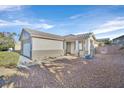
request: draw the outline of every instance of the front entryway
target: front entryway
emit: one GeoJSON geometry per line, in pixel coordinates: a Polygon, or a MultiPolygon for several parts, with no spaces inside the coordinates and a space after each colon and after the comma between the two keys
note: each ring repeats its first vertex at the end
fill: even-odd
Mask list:
{"type": "Polygon", "coordinates": [[[75,49],[74,46],[75,48],[75,43],[73,42],[66,42],[66,54],[74,54],[75,49]]]}
{"type": "Polygon", "coordinates": [[[67,43],[67,49],[66,53],[69,54],[71,54],[71,42],[67,42],[66,45],[67,43]]]}

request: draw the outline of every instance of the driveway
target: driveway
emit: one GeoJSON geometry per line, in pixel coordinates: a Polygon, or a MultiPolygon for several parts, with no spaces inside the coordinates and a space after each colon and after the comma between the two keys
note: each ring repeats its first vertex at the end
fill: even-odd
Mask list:
{"type": "Polygon", "coordinates": [[[22,76],[20,75],[12,77],[13,80],[14,78],[14,87],[33,88],[42,88],[46,87],[55,88],[59,88],[63,87],[68,88],[86,88],[84,87],[93,88],[109,88],[114,87],[112,88],[120,87],[124,87],[124,55],[119,49],[117,46],[107,46],[105,47],[99,48],[97,53],[94,58],[90,60],[86,60],[82,58],[73,58],[75,59],[62,58],[55,60],[50,63],[44,63],[41,65],[30,66],[29,69],[20,69],[20,73],[21,72],[26,74],[26,76],[22,76]],[[102,53],[99,51],[105,51],[103,50],[107,51],[102,53]]]}

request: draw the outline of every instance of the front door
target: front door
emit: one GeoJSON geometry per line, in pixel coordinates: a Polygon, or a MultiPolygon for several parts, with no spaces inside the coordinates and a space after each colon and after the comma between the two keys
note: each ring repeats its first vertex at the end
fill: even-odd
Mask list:
{"type": "Polygon", "coordinates": [[[71,42],[67,42],[67,54],[71,54],[71,42]]]}

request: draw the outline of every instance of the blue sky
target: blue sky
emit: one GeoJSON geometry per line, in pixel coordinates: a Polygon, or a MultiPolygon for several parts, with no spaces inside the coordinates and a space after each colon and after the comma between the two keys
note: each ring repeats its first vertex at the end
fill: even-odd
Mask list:
{"type": "Polygon", "coordinates": [[[0,31],[3,32],[3,31],[8,32],[15,32],[20,34],[22,28],[29,28],[38,30],[55,34],[59,35],[76,34],[81,34],[90,32],[94,32],[94,33],[96,36],[96,38],[114,38],[124,34],[124,14],[123,9],[124,11],[124,6],[116,6],[118,5],[112,6],[99,6],[101,5],[93,6],[89,5],[91,6],[86,5],[78,6],[79,5],[72,6],[68,5],[70,6],[0,6],[0,31]]]}

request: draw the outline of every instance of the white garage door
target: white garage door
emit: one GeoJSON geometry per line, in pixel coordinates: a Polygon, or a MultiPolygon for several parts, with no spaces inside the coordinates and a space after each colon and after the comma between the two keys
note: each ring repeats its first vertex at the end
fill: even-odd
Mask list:
{"type": "Polygon", "coordinates": [[[30,57],[30,52],[31,54],[30,50],[31,51],[30,43],[24,43],[23,46],[23,55],[27,57],[30,57]]]}

